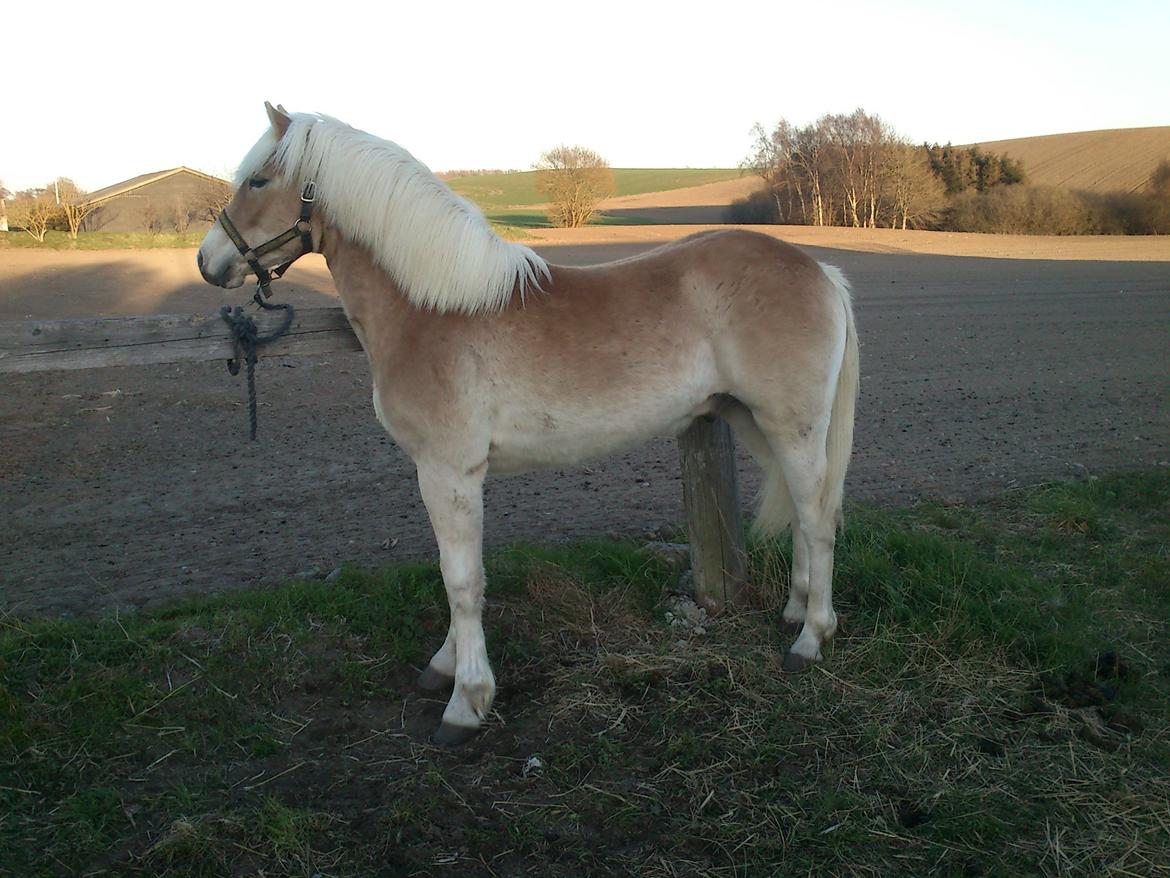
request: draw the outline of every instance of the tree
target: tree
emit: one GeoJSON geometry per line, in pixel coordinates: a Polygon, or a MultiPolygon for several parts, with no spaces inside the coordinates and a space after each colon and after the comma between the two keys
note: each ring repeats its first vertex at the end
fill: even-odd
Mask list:
{"type": "Polygon", "coordinates": [[[232,200],[234,192],[230,184],[225,180],[204,180],[192,198],[191,206],[194,214],[194,219],[203,220],[214,223],[222,211],[232,200]]]}
{"type": "Polygon", "coordinates": [[[23,229],[38,242],[43,242],[50,224],[59,213],[54,197],[48,190],[37,188],[18,192],[12,206],[12,222],[23,229]]]}
{"type": "Polygon", "coordinates": [[[892,146],[887,152],[885,180],[887,199],[890,206],[889,224],[891,228],[921,228],[934,226],[940,218],[947,205],[947,198],[943,182],[931,169],[927,151],[904,142],[892,146]]]}
{"type": "Polygon", "coordinates": [[[1158,197],[1170,199],[1170,160],[1164,159],[1155,168],[1148,181],[1147,189],[1150,194],[1158,197]]]}
{"type": "Polygon", "coordinates": [[[100,204],[89,201],[85,192],[78,187],[71,179],[61,177],[54,181],[53,185],[61,215],[65,221],[70,239],[76,240],[78,231],[82,223],[100,204]]]}
{"type": "Polygon", "coordinates": [[[163,220],[162,215],[154,201],[148,198],[144,200],[142,207],[142,215],[144,228],[150,235],[157,235],[162,232],[163,224],[163,220]]]}
{"type": "Polygon", "coordinates": [[[548,197],[550,203],[549,214],[557,226],[573,228],[583,225],[592,217],[601,201],[616,191],[613,174],[606,160],[597,153],[583,146],[562,146],[544,152],[535,166],[538,173],[538,189],[548,197]]]}

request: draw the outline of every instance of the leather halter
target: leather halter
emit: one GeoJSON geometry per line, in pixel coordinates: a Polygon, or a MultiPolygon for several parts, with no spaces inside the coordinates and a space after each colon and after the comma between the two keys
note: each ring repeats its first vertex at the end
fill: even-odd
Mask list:
{"type": "Polygon", "coordinates": [[[271,296],[270,284],[273,278],[280,278],[299,257],[313,251],[311,214],[315,200],[316,182],[309,179],[302,188],[300,216],[295,225],[279,235],[254,248],[249,246],[230,219],[225,208],[217,217],[224,230],[257,277],[259,290],[263,292],[266,298],[271,296]],[[259,258],[298,237],[301,241],[302,252],[270,271],[260,264],[259,258]]]}

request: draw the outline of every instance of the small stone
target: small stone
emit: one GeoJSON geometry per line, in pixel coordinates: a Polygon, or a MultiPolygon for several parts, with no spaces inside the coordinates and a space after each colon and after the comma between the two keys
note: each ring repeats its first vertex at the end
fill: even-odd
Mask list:
{"type": "Polygon", "coordinates": [[[538,775],[543,772],[544,765],[541,759],[537,756],[533,755],[526,760],[521,772],[522,777],[525,778],[538,775]]]}
{"type": "Polygon", "coordinates": [[[342,568],[338,567],[332,570],[325,578],[325,582],[330,584],[335,583],[341,578],[342,572],[342,568]]]}
{"type": "Polygon", "coordinates": [[[644,543],[642,550],[676,569],[683,570],[689,567],[691,563],[689,545],[685,543],[667,542],[659,540],[644,543]]]}
{"type": "Polygon", "coordinates": [[[299,572],[294,575],[294,579],[299,580],[313,580],[321,578],[321,571],[319,567],[315,565],[299,572]]]}
{"type": "Polygon", "coordinates": [[[673,586],[668,586],[666,590],[668,597],[680,597],[686,599],[693,600],[694,596],[694,580],[693,571],[688,569],[682,572],[677,581],[673,586]]]}

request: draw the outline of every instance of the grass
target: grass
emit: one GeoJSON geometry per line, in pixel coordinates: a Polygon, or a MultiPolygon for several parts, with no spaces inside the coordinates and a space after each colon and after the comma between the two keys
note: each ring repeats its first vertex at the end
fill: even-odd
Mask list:
{"type": "Polygon", "coordinates": [[[661,600],[677,573],[630,543],[601,541],[568,547],[515,546],[490,555],[486,625],[500,693],[486,734],[461,751],[438,751],[426,743],[443,703],[411,691],[412,676],[446,631],[445,600],[435,565],[415,564],[379,571],[347,570],[337,584],[308,582],[190,602],[159,612],[94,620],[2,619],[0,639],[0,875],[728,875],[1155,875],[1170,859],[1170,475],[1161,470],[1019,491],[982,505],[885,510],[853,507],[838,545],[837,604],[843,624],[827,664],[797,678],[777,673],[784,644],[775,627],[788,561],[782,546],[752,546],[756,609],[716,619],[702,636],[665,625],[661,600]]]}
{"type": "MultiPolygon", "coordinates": [[[[491,209],[486,215],[497,231],[506,236],[511,232],[517,237],[523,237],[525,230],[533,228],[554,228],[553,224],[545,210],[532,208],[491,209]]],[[[654,224],[650,221],[630,216],[615,216],[599,211],[589,221],[588,225],[641,225],[654,224]]]]}
{"type": "MultiPolygon", "coordinates": [[[[537,171],[516,171],[502,174],[472,175],[454,178],[446,181],[454,191],[478,204],[485,212],[490,213],[500,209],[524,207],[544,203],[549,199],[537,189],[537,171]]],[[[740,178],[742,172],[738,169],[653,169],[613,168],[617,196],[622,196],[677,189],[740,178]]]]}
{"type": "MultiPolygon", "coordinates": [[[[544,203],[548,199],[536,189],[536,171],[459,177],[446,181],[457,193],[475,202],[502,235],[514,239],[526,238],[525,229],[551,227],[546,211],[531,206],[544,203]]],[[[87,250],[180,248],[197,248],[205,235],[203,231],[183,233],[79,232],[76,241],[62,231],[48,231],[44,242],[38,242],[22,230],[0,233],[0,249],[87,250]]],[[[739,178],[741,172],[737,169],[642,169],[620,168],[614,170],[617,196],[669,190],[739,178]]],[[[641,219],[600,215],[593,222],[608,225],[645,224],[641,219]]]]}
{"type": "Polygon", "coordinates": [[[11,231],[0,234],[0,248],[67,250],[151,249],[160,248],[197,248],[205,235],[203,231],[184,233],[162,233],[158,234],[121,232],[79,232],[76,240],[71,240],[66,232],[48,231],[44,242],[38,242],[24,231],[11,231]]]}

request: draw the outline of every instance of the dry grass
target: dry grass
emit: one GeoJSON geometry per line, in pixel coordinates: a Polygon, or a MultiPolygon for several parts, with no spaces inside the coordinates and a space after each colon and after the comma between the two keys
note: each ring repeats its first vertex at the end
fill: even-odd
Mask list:
{"type": "Polygon", "coordinates": [[[446,629],[436,570],[419,566],[219,599],[149,616],[69,623],[4,618],[0,657],[0,874],[235,875],[792,875],[1149,876],[1170,860],[1170,594],[1170,476],[1161,472],[1015,493],[993,506],[924,508],[895,513],[855,508],[839,545],[841,632],[827,664],[797,678],[778,672],[785,645],[774,626],[788,561],[775,547],[754,547],[754,579],[763,587],[759,608],[715,619],[703,633],[664,624],[662,596],[676,581],[670,567],[626,544],[605,542],[560,549],[522,546],[495,554],[487,565],[494,592],[485,618],[501,693],[485,734],[462,751],[438,751],[427,741],[444,701],[410,692],[412,674],[446,629]]]}

